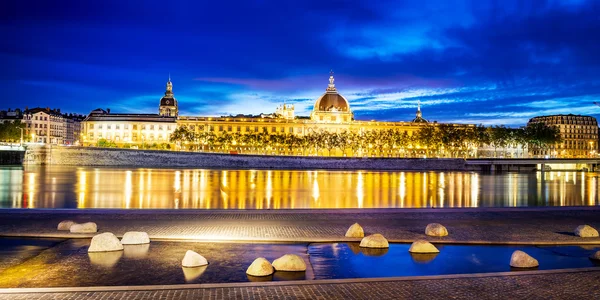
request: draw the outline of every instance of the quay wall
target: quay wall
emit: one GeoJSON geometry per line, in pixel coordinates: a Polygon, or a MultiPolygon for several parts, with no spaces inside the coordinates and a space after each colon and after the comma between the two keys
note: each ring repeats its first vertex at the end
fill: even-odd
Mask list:
{"type": "Polygon", "coordinates": [[[22,165],[25,154],[25,151],[21,150],[3,150],[1,151],[0,152],[0,165],[22,165]]]}
{"type": "Polygon", "coordinates": [[[25,164],[32,164],[85,166],[159,167],[220,168],[225,169],[332,169],[375,170],[420,170],[443,171],[466,171],[465,159],[416,159],[394,158],[357,158],[284,156],[248,155],[236,155],[216,153],[183,152],[82,147],[47,147],[29,148],[25,160],[25,164]]]}

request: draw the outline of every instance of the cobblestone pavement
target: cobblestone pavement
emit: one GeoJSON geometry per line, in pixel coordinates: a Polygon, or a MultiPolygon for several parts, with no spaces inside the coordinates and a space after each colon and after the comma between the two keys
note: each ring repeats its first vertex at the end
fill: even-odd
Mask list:
{"type": "Polygon", "coordinates": [[[208,288],[141,291],[84,292],[54,293],[0,294],[0,300],[9,299],[147,299],[600,299],[600,271],[589,271],[587,272],[506,276],[416,280],[387,281],[382,282],[338,283],[295,285],[208,288]]]}
{"type": "Polygon", "coordinates": [[[356,222],[360,223],[368,234],[379,232],[392,241],[412,241],[418,239],[452,242],[531,243],[600,243],[600,238],[578,238],[571,233],[578,225],[585,224],[600,229],[600,208],[537,209],[503,209],[479,210],[475,209],[449,210],[428,209],[414,210],[352,210],[334,211],[330,210],[296,211],[208,211],[124,210],[62,210],[58,211],[42,210],[0,210],[0,236],[14,236],[24,235],[53,237],[88,237],[93,235],[72,234],[56,230],[56,226],[61,220],[70,219],[80,222],[92,221],[97,223],[100,232],[112,232],[119,236],[128,231],[147,231],[152,238],[162,238],[211,240],[292,241],[347,241],[352,239],[344,238],[345,232],[350,225],[356,222]],[[432,238],[424,235],[424,228],[430,222],[440,222],[448,228],[450,235],[443,238],[432,238]]]}

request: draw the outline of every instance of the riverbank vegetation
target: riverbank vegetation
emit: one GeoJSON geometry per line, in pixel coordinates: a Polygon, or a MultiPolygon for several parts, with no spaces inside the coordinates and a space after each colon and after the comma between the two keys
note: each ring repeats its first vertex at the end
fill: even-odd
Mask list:
{"type": "Polygon", "coordinates": [[[522,128],[509,128],[502,126],[485,127],[481,126],[458,126],[443,124],[429,124],[421,128],[412,135],[400,130],[390,129],[361,132],[344,131],[337,133],[325,131],[312,132],[306,135],[299,135],[280,133],[257,132],[241,134],[235,133],[195,132],[185,126],[178,127],[170,136],[170,142],[176,144],[178,149],[193,151],[209,151],[239,153],[299,155],[348,156],[409,157],[476,157],[485,150],[487,157],[521,157],[528,149],[543,149],[560,142],[560,134],[557,128],[548,126],[542,123],[534,123],[522,128]]]}

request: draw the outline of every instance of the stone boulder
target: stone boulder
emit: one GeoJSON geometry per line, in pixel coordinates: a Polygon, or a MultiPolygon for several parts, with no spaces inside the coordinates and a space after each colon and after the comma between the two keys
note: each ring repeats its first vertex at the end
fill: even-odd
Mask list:
{"type": "Polygon", "coordinates": [[[442,225],[438,223],[431,223],[426,226],[425,233],[426,235],[436,237],[443,237],[448,235],[448,232],[446,228],[442,225]]]}
{"type": "Polygon", "coordinates": [[[306,271],[306,265],[304,261],[300,256],[292,254],[287,254],[273,261],[272,265],[276,271],[306,271]]]}
{"type": "Polygon", "coordinates": [[[70,232],[73,233],[96,233],[97,231],[97,227],[96,223],[90,222],[86,222],[88,223],[77,224],[73,224],[70,228],[70,232]]]}
{"type": "Polygon", "coordinates": [[[71,226],[78,223],[75,222],[70,220],[64,220],[59,223],[57,227],[57,230],[62,231],[69,231],[71,226]]]}
{"type": "Polygon", "coordinates": [[[425,240],[418,240],[414,242],[413,242],[411,246],[408,251],[412,253],[438,253],[440,252],[434,245],[429,242],[425,240]]]}
{"type": "Polygon", "coordinates": [[[201,255],[191,250],[188,250],[185,255],[182,261],[182,266],[190,268],[191,267],[198,267],[208,265],[208,261],[201,255]]]}
{"type": "Polygon", "coordinates": [[[274,269],[270,262],[264,258],[260,257],[260,258],[255,259],[251,265],[247,268],[246,274],[257,277],[268,276],[274,273],[274,269]]]}
{"type": "Polygon", "coordinates": [[[589,257],[590,259],[595,260],[600,260],[600,251],[597,251],[589,257]]]}
{"type": "Polygon", "coordinates": [[[387,240],[383,235],[379,234],[373,234],[363,238],[360,243],[360,247],[369,248],[389,248],[389,244],[387,240]]]}
{"type": "Polygon", "coordinates": [[[523,251],[517,250],[513,252],[513,253],[510,260],[510,265],[511,267],[520,268],[531,268],[538,267],[539,265],[538,261],[523,251]]]}
{"type": "Polygon", "coordinates": [[[599,234],[597,230],[592,227],[588,225],[580,225],[575,229],[574,234],[577,236],[585,238],[590,237],[599,237],[599,234]]]}
{"type": "Polygon", "coordinates": [[[124,250],[123,246],[117,237],[112,233],[108,232],[106,233],[98,234],[92,238],[90,246],[88,249],[88,252],[104,252],[124,250]]]}
{"type": "Polygon", "coordinates": [[[150,243],[149,235],[145,232],[137,232],[134,231],[130,232],[126,232],[120,242],[124,245],[129,245],[146,244],[150,243]]]}
{"type": "Polygon", "coordinates": [[[356,238],[363,238],[364,236],[364,231],[362,227],[357,223],[354,223],[354,224],[350,226],[345,235],[345,237],[356,238]]]}

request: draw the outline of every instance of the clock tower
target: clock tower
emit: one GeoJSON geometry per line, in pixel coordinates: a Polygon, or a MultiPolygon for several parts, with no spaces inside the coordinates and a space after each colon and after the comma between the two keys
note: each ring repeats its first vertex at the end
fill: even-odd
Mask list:
{"type": "Polygon", "coordinates": [[[177,101],[174,96],[172,90],[172,84],[170,76],[169,77],[166,87],[165,95],[161,98],[159,108],[159,115],[166,117],[178,117],[178,106],[177,101]]]}

